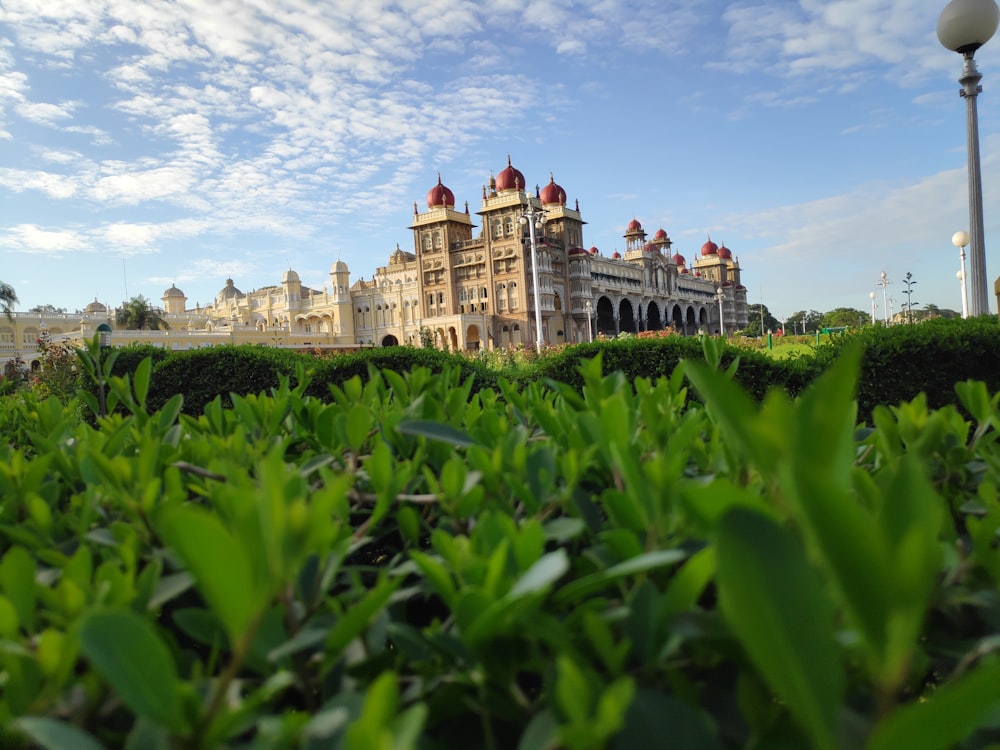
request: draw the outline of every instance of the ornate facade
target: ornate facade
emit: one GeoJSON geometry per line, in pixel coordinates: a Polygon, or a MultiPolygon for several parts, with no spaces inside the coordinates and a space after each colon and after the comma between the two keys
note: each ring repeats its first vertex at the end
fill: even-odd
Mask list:
{"type": "MultiPolygon", "coordinates": [[[[338,259],[330,269],[328,283],[318,290],[304,286],[295,270],[284,272],[280,284],[243,293],[230,278],[209,305],[188,308],[186,295],[174,285],[161,298],[169,331],[112,331],[114,345],[139,340],[180,350],[221,343],[259,343],[282,347],[337,349],[427,343],[454,351],[531,345],[537,340],[531,233],[524,217],[526,210],[543,217],[535,242],[542,340],[547,346],[587,341],[597,336],[671,328],[684,335],[738,331],[747,325],[747,301],[738,259],[725,247],[708,240],[690,265],[682,255],[671,252],[672,241],[661,227],[649,240],[640,222],[633,218],[624,235],[624,252],[605,256],[595,247],[584,249],[584,221],[577,201],[569,207],[564,189],[551,176],[544,188],[526,191],[524,175],[509,162],[483,189],[480,208],[472,218],[467,201],[463,211],[456,210],[454,193],[440,181],[428,191],[424,212],[414,203],[412,225],[413,253],[397,248],[369,280],[350,281],[348,265],[338,259]]],[[[0,320],[0,360],[18,356],[31,361],[40,334],[61,338],[89,338],[101,322],[115,324],[107,306],[94,300],[81,315],[41,315],[15,312],[13,321],[0,320]]]]}

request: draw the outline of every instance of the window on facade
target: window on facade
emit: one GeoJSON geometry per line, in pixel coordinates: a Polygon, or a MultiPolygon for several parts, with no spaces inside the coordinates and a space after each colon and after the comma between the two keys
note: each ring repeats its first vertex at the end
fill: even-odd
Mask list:
{"type": "Polygon", "coordinates": [[[516,282],[512,282],[509,286],[509,307],[512,311],[518,309],[519,305],[519,296],[516,282]]]}
{"type": "Polygon", "coordinates": [[[432,242],[431,238],[429,234],[425,234],[422,239],[423,249],[428,252],[432,246],[432,242]]]}
{"type": "Polygon", "coordinates": [[[435,249],[440,249],[442,246],[443,240],[441,231],[434,231],[434,245],[435,249]]]}
{"type": "Polygon", "coordinates": [[[505,220],[505,232],[507,236],[513,236],[514,232],[514,221],[512,217],[507,217],[505,220]]]}
{"type": "Polygon", "coordinates": [[[502,236],[503,228],[501,222],[497,220],[493,225],[493,234],[495,238],[499,238],[502,236]]]}
{"type": "Polygon", "coordinates": [[[7,344],[14,344],[14,333],[13,329],[9,328],[0,328],[0,343],[7,344]]]}
{"type": "Polygon", "coordinates": [[[444,302],[444,296],[443,292],[439,292],[438,295],[438,304],[443,306],[444,302]]]}

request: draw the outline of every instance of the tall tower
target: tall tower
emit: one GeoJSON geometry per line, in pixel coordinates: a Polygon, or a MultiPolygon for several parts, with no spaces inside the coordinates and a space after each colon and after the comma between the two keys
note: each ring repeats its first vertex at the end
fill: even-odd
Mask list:
{"type": "Polygon", "coordinates": [[[460,298],[465,291],[466,312],[469,304],[466,282],[471,278],[486,278],[486,263],[481,248],[478,253],[471,253],[473,224],[467,206],[464,213],[455,210],[455,198],[451,190],[443,184],[439,174],[437,184],[428,191],[426,199],[427,212],[419,213],[415,202],[413,223],[409,228],[413,231],[415,253],[418,263],[418,286],[420,293],[420,303],[424,318],[458,315],[463,312],[460,298]]]}

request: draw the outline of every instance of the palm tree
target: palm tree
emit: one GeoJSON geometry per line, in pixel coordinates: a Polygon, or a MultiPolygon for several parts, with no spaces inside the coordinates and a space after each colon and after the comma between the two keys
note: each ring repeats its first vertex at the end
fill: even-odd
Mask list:
{"type": "Polygon", "coordinates": [[[133,330],[166,330],[170,327],[164,318],[161,310],[152,306],[150,302],[140,294],[116,309],[115,322],[121,328],[133,330]]]}
{"type": "Polygon", "coordinates": [[[12,310],[14,304],[18,302],[18,299],[14,289],[11,285],[0,281],[0,308],[9,320],[13,320],[12,310]]]}

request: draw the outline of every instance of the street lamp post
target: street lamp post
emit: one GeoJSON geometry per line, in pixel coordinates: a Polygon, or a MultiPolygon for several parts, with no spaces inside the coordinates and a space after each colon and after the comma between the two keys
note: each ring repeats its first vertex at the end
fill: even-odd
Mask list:
{"type": "Polygon", "coordinates": [[[982,188],[978,127],[977,98],[982,89],[979,84],[982,77],[975,65],[974,53],[993,36],[1000,22],[1000,10],[994,0],[952,0],[942,11],[937,24],[937,36],[944,47],[960,54],[964,57],[962,76],[958,81],[962,86],[960,94],[966,101],[969,206],[971,240],[970,245],[970,268],[967,278],[972,287],[968,303],[969,315],[976,316],[989,312],[985,259],[982,188]]]}
{"type": "Polygon", "coordinates": [[[592,303],[590,299],[585,300],[585,308],[587,316],[588,326],[588,343],[592,343],[593,339],[592,314],[592,303]]]}
{"type": "Polygon", "coordinates": [[[962,315],[963,319],[968,317],[968,300],[966,280],[966,256],[965,247],[969,242],[969,237],[967,233],[963,231],[959,231],[954,234],[952,238],[952,244],[956,247],[960,248],[960,270],[957,275],[960,281],[962,298],[962,315]]]}
{"type": "Polygon", "coordinates": [[[904,280],[906,287],[905,293],[907,297],[907,322],[911,324],[913,323],[912,314],[912,286],[918,282],[912,280],[912,273],[908,271],[905,275],[904,280]]]}
{"type": "Polygon", "coordinates": [[[874,327],[876,320],[876,294],[873,290],[869,295],[871,302],[871,322],[874,327]]]}
{"type": "Polygon", "coordinates": [[[536,211],[529,195],[527,208],[523,212],[519,220],[522,225],[527,225],[529,229],[533,284],[533,292],[535,311],[536,335],[536,349],[539,353],[544,345],[543,336],[538,274],[537,251],[536,228],[540,230],[544,227],[545,217],[543,211],[536,211]]]}
{"type": "Polygon", "coordinates": [[[883,293],[883,306],[884,320],[887,327],[889,324],[889,310],[887,292],[887,286],[893,282],[888,281],[886,271],[881,271],[880,279],[875,285],[882,287],[883,293]]]}
{"type": "Polygon", "coordinates": [[[725,297],[724,289],[720,286],[717,290],[716,297],[719,306],[720,322],[720,334],[722,338],[725,338],[724,310],[723,304],[725,297]]]}

